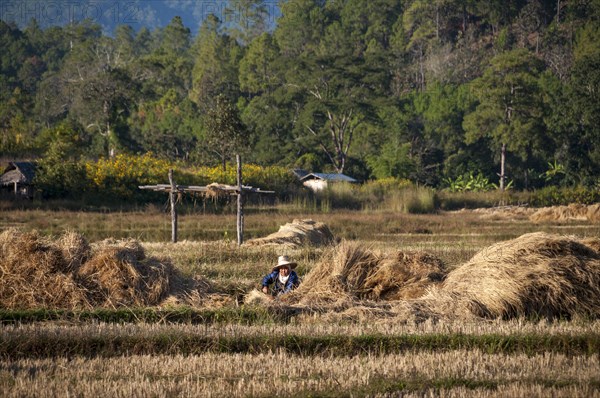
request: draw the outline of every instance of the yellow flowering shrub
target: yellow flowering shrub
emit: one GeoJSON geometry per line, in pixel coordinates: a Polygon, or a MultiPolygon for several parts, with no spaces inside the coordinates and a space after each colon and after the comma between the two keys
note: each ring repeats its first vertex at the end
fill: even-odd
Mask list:
{"type": "MultiPolygon", "coordinates": [[[[89,161],[85,163],[86,175],[91,184],[90,191],[94,191],[122,199],[141,198],[144,194],[137,186],[142,185],[168,184],[168,172],[170,168],[174,168],[175,182],[179,185],[206,185],[214,182],[235,185],[237,181],[236,166],[230,164],[224,172],[221,167],[209,167],[203,166],[190,168],[182,165],[177,167],[167,161],[155,157],[150,153],[142,155],[133,155],[121,154],[109,159],[101,159],[95,162],[89,161]]],[[[288,169],[277,166],[262,167],[254,164],[244,164],[243,169],[243,184],[267,190],[273,190],[279,193],[286,191],[290,184],[294,182],[294,176],[288,169]]]]}
{"type": "Polygon", "coordinates": [[[167,161],[155,158],[152,154],[148,153],[143,155],[135,155],[121,154],[109,159],[101,159],[96,162],[86,162],[85,167],[88,178],[91,182],[94,190],[122,198],[133,198],[139,190],[138,185],[151,185],[163,183],[168,183],[168,172],[171,166],[167,161]]]}
{"type": "MultiPolygon", "coordinates": [[[[243,164],[242,175],[243,184],[266,190],[273,190],[280,193],[288,189],[289,185],[294,182],[295,178],[289,170],[283,167],[277,166],[268,166],[264,167],[253,164],[243,164]]],[[[235,165],[229,165],[224,172],[221,166],[213,167],[199,167],[192,170],[188,170],[188,173],[193,173],[201,184],[208,184],[214,182],[232,185],[237,184],[237,171],[235,165]]]]}

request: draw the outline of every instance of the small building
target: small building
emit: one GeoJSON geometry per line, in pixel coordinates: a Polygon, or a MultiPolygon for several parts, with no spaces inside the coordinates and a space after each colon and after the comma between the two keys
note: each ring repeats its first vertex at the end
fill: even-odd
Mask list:
{"type": "Polygon", "coordinates": [[[349,176],[339,173],[309,173],[300,178],[303,185],[310,189],[314,192],[318,192],[326,189],[329,184],[342,182],[351,183],[357,183],[357,180],[349,176]]]}
{"type": "Polygon", "coordinates": [[[10,162],[0,177],[0,186],[3,190],[8,189],[12,191],[16,197],[33,198],[33,181],[35,174],[36,164],[33,162],[10,162]]]}

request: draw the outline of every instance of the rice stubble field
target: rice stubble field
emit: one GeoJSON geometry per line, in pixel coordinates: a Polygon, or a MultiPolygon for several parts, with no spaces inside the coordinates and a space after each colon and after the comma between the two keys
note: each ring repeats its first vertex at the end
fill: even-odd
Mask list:
{"type": "MultiPolygon", "coordinates": [[[[183,230],[222,231],[208,239],[189,238],[175,244],[146,238],[135,227],[148,221],[143,213],[90,215],[57,212],[52,215],[54,226],[47,228],[47,213],[31,211],[20,215],[2,215],[0,227],[6,232],[18,222],[19,231],[38,231],[40,242],[30,258],[35,260],[43,248],[47,256],[66,230],[81,234],[91,245],[88,257],[147,266],[135,275],[143,283],[163,274],[151,270],[157,264],[168,264],[174,273],[153,304],[131,301],[128,307],[120,305],[135,296],[122,295],[108,300],[97,268],[64,272],[87,288],[85,303],[38,318],[35,308],[2,307],[0,339],[0,393],[5,396],[283,396],[600,396],[600,326],[593,314],[566,313],[548,318],[549,313],[528,310],[532,307],[550,309],[568,302],[568,294],[551,296],[559,305],[544,307],[540,300],[509,306],[510,311],[497,313],[489,302],[480,316],[453,319],[440,311],[432,313],[431,299],[386,300],[391,295],[404,293],[399,285],[396,290],[380,281],[362,285],[355,281],[375,281],[376,272],[353,273],[352,261],[374,260],[378,273],[395,264],[390,259],[408,264],[415,252],[424,253],[442,264],[444,273],[455,270],[492,245],[533,232],[576,239],[553,239],[554,245],[539,252],[572,260],[582,267],[595,267],[596,255],[585,251],[600,235],[600,225],[586,222],[534,223],[522,218],[483,217],[475,211],[420,215],[341,212],[296,215],[292,218],[317,220],[328,225],[338,244],[323,246],[237,246],[228,239],[232,216],[182,216],[183,230]],[[274,304],[243,304],[247,293],[256,287],[281,253],[299,262],[298,272],[307,285],[295,295],[274,304]],[[135,258],[126,257],[132,253],[105,239],[113,237],[133,237],[140,246],[135,258]],[[196,297],[171,295],[169,287],[184,285],[195,279],[196,297]],[[144,307],[168,314],[149,323],[146,318],[135,320],[144,307]],[[198,318],[169,318],[176,311],[206,311],[198,318]],[[339,283],[327,278],[327,270],[346,279],[339,283]],[[99,302],[103,310],[92,317],[83,317],[84,311],[96,311],[99,302]],[[326,298],[332,288],[338,289],[339,297],[326,298]]],[[[265,236],[292,219],[286,214],[251,214],[247,219],[250,239],[265,236]]],[[[396,280],[414,284],[415,270],[396,280]]],[[[571,272],[561,283],[568,281],[577,276],[571,272]]],[[[3,277],[8,273],[4,262],[3,277]]]]}

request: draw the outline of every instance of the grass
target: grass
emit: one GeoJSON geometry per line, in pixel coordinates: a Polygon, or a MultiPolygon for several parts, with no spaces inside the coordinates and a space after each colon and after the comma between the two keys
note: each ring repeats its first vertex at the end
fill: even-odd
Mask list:
{"type": "Polygon", "coordinates": [[[264,353],[280,351],[306,356],[333,356],[386,355],[407,352],[429,351],[476,350],[490,354],[514,355],[519,354],[533,355],[544,353],[561,354],[571,356],[600,356],[600,335],[597,330],[597,322],[584,327],[578,332],[568,331],[558,332],[549,327],[523,331],[506,329],[502,332],[489,330],[483,322],[478,333],[465,333],[451,329],[441,332],[435,325],[427,331],[419,330],[418,325],[412,328],[374,328],[367,330],[361,325],[322,328],[303,325],[275,326],[276,318],[270,324],[264,319],[254,326],[256,312],[249,312],[250,317],[220,319],[213,314],[207,321],[197,325],[186,324],[176,325],[167,324],[157,325],[142,323],[121,327],[117,324],[50,325],[40,329],[36,324],[5,326],[0,333],[0,358],[21,358],[118,356],[125,352],[140,355],[193,355],[207,352],[224,353],[264,353]]]}
{"type": "Polygon", "coordinates": [[[256,307],[250,307],[207,309],[200,310],[185,306],[163,309],[150,307],[144,308],[109,309],[100,308],[92,310],[83,310],[79,311],[55,309],[15,310],[8,310],[0,309],[0,324],[20,324],[55,321],[70,322],[85,322],[124,323],[159,323],[210,324],[214,323],[233,324],[271,324],[277,322],[286,322],[294,314],[290,311],[269,311],[264,308],[256,307]]]}
{"type": "MultiPolygon", "coordinates": [[[[332,319],[317,313],[290,313],[258,307],[233,306],[218,309],[166,308],[97,309],[88,311],[65,311],[45,309],[22,311],[0,311],[0,390],[3,396],[110,395],[165,396],[177,395],[192,396],[420,396],[435,395],[458,396],[600,396],[600,326],[598,320],[546,321],[526,320],[471,322],[432,321],[405,323],[383,318],[368,322],[350,318],[332,319]]],[[[291,249],[240,247],[235,244],[235,214],[182,213],[179,220],[180,243],[170,244],[170,219],[164,209],[150,207],[144,211],[108,213],[32,210],[0,211],[0,230],[13,226],[55,235],[70,229],[83,233],[92,242],[111,237],[130,237],[140,240],[149,256],[168,257],[185,276],[199,275],[210,280],[217,292],[235,296],[239,304],[244,293],[255,287],[280,254],[287,254],[299,262],[298,273],[305,276],[319,260],[324,249],[307,247],[291,249]]],[[[600,236],[600,225],[578,222],[534,225],[525,219],[488,219],[475,212],[442,212],[435,214],[408,214],[375,208],[355,212],[328,209],[328,213],[286,212],[284,208],[249,208],[245,216],[247,238],[265,236],[295,218],[310,218],[326,223],[337,238],[358,240],[377,250],[423,250],[441,258],[450,268],[463,263],[485,246],[529,232],[539,231],[582,236],[600,236]]]]}
{"type": "Polygon", "coordinates": [[[133,354],[108,358],[98,357],[90,358],[8,359],[0,362],[0,386],[7,396],[54,396],[58,395],[81,396],[107,396],[133,394],[137,396],[268,396],[358,396],[401,393],[422,396],[426,390],[429,394],[474,392],[491,393],[500,391],[506,396],[530,396],[542,393],[549,395],[590,396],[597,394],[599,362],[598,357],[567,357],[563,355],[519,355],[509,356],[469,350],[459,350],[450,352],[412,353],[350,357],[315,357],[289,354],[283,351],[247,354],[234,354],[210,353],[187,355],[163,355],[149,356],[133,354]]]}
{"type": "Polygon", "coordinates": [[[518,354],[530,355],[547,353],[574,356],[598,356],[600,352],[600,335],[596,334],[572,336],[554,335],[512,335],[508,336],[492,335],[411,335],[389,336],[370,335],[358,336],[333,335],[323,336],[305,336],[297,335],[275,336],[264,335],[258,336],[219,336],[183,335],[179,333],[167,333],[148,336],[129,336],[109,337],[104,335],[96,336],[77,336],[76,340],[65,336],[39,335],[34,338],[18,336],[0,339],[0,357],[11,358],[76,357],[108,357],[119,356],[125,352],[137,355],[189,355],[207,352],[220,353],[246,353],[250,354],[267,353],[282,350],[288,353],[306,356],[327,356],[383,355],[408,352],[464,350],[478,350],[491,354],[513,355],[518,354]]]}

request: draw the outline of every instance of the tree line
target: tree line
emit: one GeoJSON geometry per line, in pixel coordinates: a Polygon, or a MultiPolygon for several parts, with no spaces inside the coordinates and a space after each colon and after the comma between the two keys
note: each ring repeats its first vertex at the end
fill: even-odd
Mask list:
{"type": "Polygon", "coordinates": [[[126,24],[116,28],[113,35],[103,34],[100,26],[89,20],[42,29],[34,19],[24,28],[0,20],[0,152],[5,158],[96,159],[123,153],[153,153],[156,157],[186,164],[224,165],[238,152],[247,162],[345,173],[362,180],[394,177],[442,188],[471,175],[495,181],[499,187],[535,188],[547,185],[598,185],[600,165],[600,0],[489,0],[372,0],[283,0],[275,27],[269,30],[267,8],[262,0],[240,0],[237,9],[243,10],[238,25],[226,24],[213,14],[204,19],[195,37],[178,16],[163,28],[135,30],[126,24]]]}

